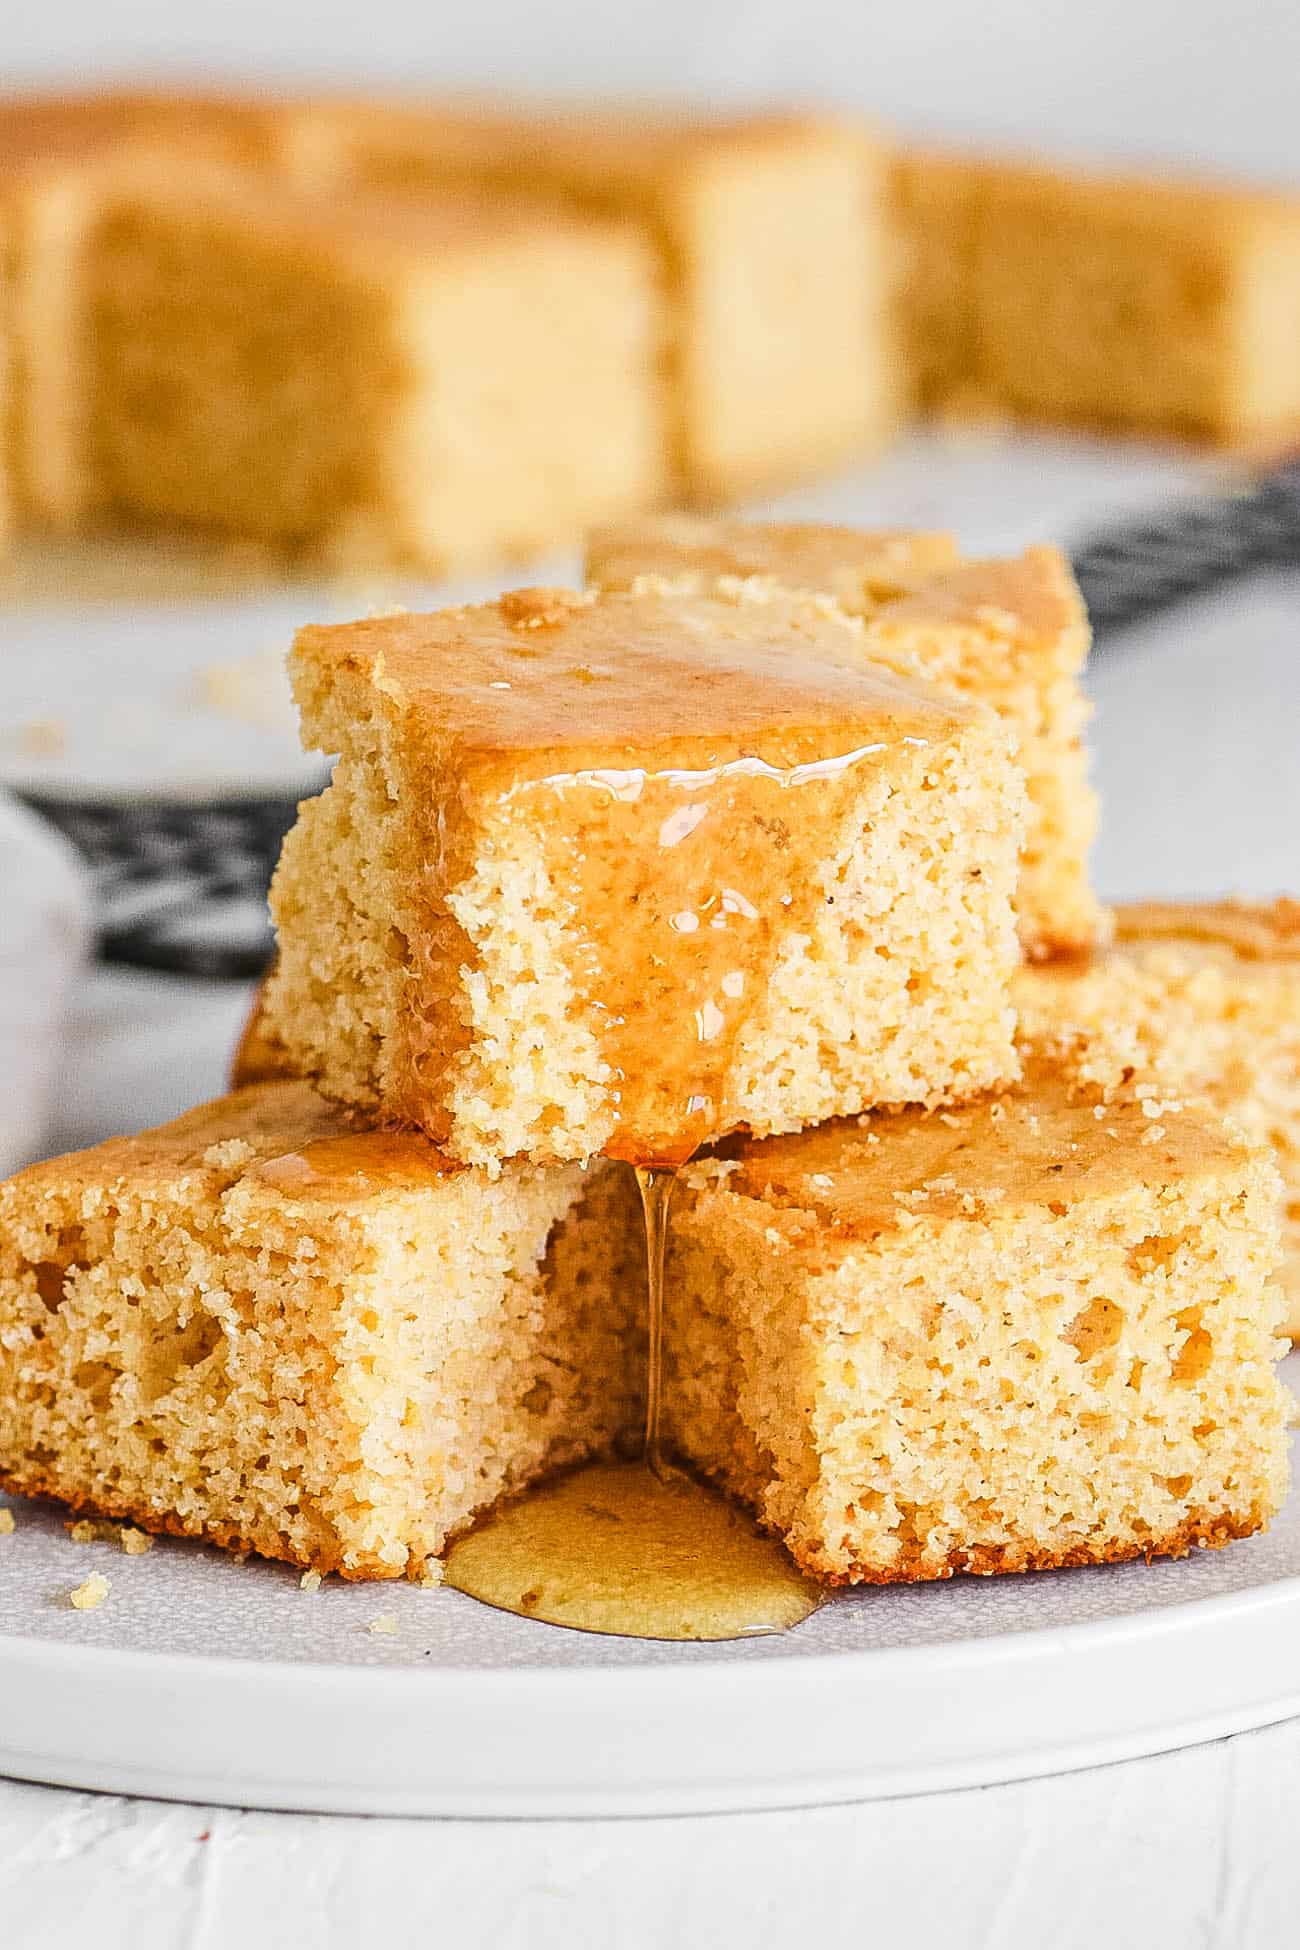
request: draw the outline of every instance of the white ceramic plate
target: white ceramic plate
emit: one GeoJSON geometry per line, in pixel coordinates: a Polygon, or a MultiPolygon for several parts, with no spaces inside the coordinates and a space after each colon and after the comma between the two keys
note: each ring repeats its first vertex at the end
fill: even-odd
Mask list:
{"type": "Polygon", "coordinates": [[[526,1816],[663,1814],[811,1804],[992,1783],[1164,1751],[1300,1714],[1300,1493],[1267,1535],[1183,1560],[841,1595],[789,1635],[725,1646],[690,1647],[591,1637],[497,1614],[452,1591],[330,1582],[311,1595],[290,1571],[167,1541],[135,1559],[109,1544],[73,1545],[55,1511],[16,1503],[16,1534],[0,1541],[0,1772],[69,1786],[237,1805],[361,1813],[526,1816]],[[66,1594],[93,1569],[109,1576],[112,1593],[97,1611],[73,1611],[66,1594]],[[397,1620],[391,1635],[367,1629],[384,1613],[397,1620]]]}

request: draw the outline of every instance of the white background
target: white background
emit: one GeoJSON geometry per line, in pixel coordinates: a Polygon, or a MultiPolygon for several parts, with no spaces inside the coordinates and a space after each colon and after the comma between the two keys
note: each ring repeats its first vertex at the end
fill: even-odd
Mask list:
{"type": "Polygon", "coordinates": [[[58,74],[77,79],[136,69],[258,71],[356,81],[387,76],[408,85],[447,81],[627,93],[681,92],[711,99],[798,97],[864,106],[910,130],[1052,144],[1063,150],[1159,155],[1284,176],[1300,176],[1300,10],[1292,0],[855,0],[549,0],[140,0],[2,0],[0,54],[11,81],[58,74]]]}

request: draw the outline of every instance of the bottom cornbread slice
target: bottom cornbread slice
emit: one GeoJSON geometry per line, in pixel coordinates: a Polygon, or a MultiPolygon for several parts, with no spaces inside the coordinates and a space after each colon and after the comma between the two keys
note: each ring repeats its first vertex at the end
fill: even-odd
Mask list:
{"type": "Polygon", "coordinates": [[[1078,1086],[1064,1067],[1034,1058],[1020,1089],[952,1111],[879,1113],[790,1136],[745,1142],[688,1168],[678,1194],[668,1275],[670,1434],[686,1458],[755,1508],[808,1572],[834,1583],[902,1581],[1177,1554],[1252,1533],[1278,1509],[1285,1490],[1288,1395],[1273,1373],[1278,1343],[1276,1178],[1270,1161],[1206,1116],[1078,1086]]]}
{"type": "Polygon", "coordinates": [[[499,1177],[447,1164],[422,1136],[356,1132],[306,1085],[282,1081],[245,1088],[153,1131],[31,1167],[0,1188],[0,1481],[5,1488],[352,1577],[412,1575],[480,1510],[549,1467],[606,1451],[635,1420],[642,1387],[642,1271],[631,1177],[614,1168],[506,1166],[499,1177]]]}

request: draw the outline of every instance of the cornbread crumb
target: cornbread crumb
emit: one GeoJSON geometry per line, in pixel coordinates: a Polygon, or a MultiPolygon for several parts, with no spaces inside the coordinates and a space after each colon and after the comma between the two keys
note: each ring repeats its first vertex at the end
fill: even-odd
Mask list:
{"type": "Polygon", "coordinates": [[[68,740],[68,730],[64,721],[53,718],[40,718],[27,721],[21,728],[19,735],[19,748],[25,756],[37,758],[56,758],[64,755],[68,740]]]}
{"type": "Polygon", "coordinates": [[[397,1634],[399,1628],[397,1615],[393,1613],[384,1613],[376,1616],[369,1621],[366,1628],[367,1632],[373,1636],[392,1636],[397,1634]]]}
{"type": "Polygon", "coordinates": [[[99,1573],[93,1572],[68,1594],[69,1602],[73,1608],[80,1611],[97,1609],[107,1599],[111,1590],[111,1581],[99,1573]]]}
{"type": "Polygon", "coordinates": [[[78,1544],[89,1544],[105,1540],[112,1530],[111,1526],[87,1519],[80,1519],[66,1524],[65,1528],[71,1541],[78,1544]]]}
{"type": "Polygon", "coordinates": [[[242,1139],[230,1139],[210,1146],[203,1154],[201,1162],[208,1169],[222,1171],[237,1171],[257,1157],[255,1146],[242,1139]]]}
{"type": "Polygon", "coordinates": [[[123,1553],[129,1556],[137,1556],[145,1554],[152,1550],[155,1540],[152,1535],[127,1524],[121,1528],[118,1534],[119,1546],[123,1553]]]}
{"type": "Polygon", "coordinates": [[[301,1590],[308,1592],[315,1592],[320,1589],[323,1581],[321,1573],[313,1568],[303,1572],[299,1581],[301,1590]]]}
{"type": "Polygon", "coordinates": [[[443,1585],[445,1572],[442,1560],[436,1557],[431,1557],[426,1560],[418,1582],[424,1588],[435,1588],[443,1585]]]}
{"type": "Polygon", "coordinates": [[[16,1526],[13,1511],[7,1507],[0,1507],[0,1536],[8,1536],[14,1534],[16,1526]]]}

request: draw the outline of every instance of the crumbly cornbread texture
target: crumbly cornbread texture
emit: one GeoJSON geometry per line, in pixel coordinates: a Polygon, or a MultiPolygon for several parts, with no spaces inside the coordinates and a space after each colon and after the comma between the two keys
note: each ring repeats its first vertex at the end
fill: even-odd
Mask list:
{"type": "Polygon", "coordinates": [[[774,113],[728,118],[566,105],[552,109],[463,102],[406,110],[393,102],[319,102],[305,110],[299,148],[316,147],[315,167],[363,187],[425,195],[462,184],[524,196],[626,223],[650,241],[661,269],[661,350],[669,384],[665,404],[680,491],[710,503],[826,468],[883,439],[896,423],[899,392],[889,296],[891,253],[886,152],[873,133],[845,119],[774,113]]]}
{"type": "Polygon", "coordinates": [[[1184,1096],[1207,1098],[1255,1141],[1272,1147],[1281,1171],[1284,1198],[1282,1283],[1287,1297],[1286,1330],[1300,1339],[1300,904],[1286,898],[1275,902],[1136,903],[1116,908],[1116,941],[1109,951],[1084,961],[1068,961],[1021,973],[1013,989],[1027,1035],[1086,1036],[1088,1076],[1104,1086],[1137,1077],[1184,1096]]]}
{"type": "Polygon", "coordinates": [[[455,1156],[486,1164],[510,1156],[671,1158],[741,1124],[761,1132],[788,1129],[872,1104],[965,1097],[1015,1073],[1006,986],[1016,953],[1011,901],[1023,821],[1021,780],[997,717],[861,660],[858,624],[826,604],[785,597],[669,599],[530,589],[487,606],[300,631],[290,663],[308,744],[341,754],[332,784],[289,833],[272,889],[280,958],[267,992],[266,1024],[295,1067],[335,1098],[419,1123],[455,1156]]]}
{"type": "Polygon", "coordinates": [[[1022,944],[1032,957],[1084,949],[1106,934],[1107,920],[1089,884],[1086,860],[1098,818],[1083,736],[1090,709],[1079,683],[1090,640],[1086,612],[1068,561],[1058,549],[1036,546],[1015,559],[962,561],[950,535],[666,516],[599,530],[588,541],[588,577],[602,588],[634,588],[639,577],[666,577],[685,589],[711,589],[724,577],[767,578],[784,588],[822,592],[865,621],[864,654],[995,708],[1012,730],[1026,777],[1029,806],[1016,907],[1022,944]]]}
{"type": "Polygon", "coordinates": [[[533,552],[603,516],[653,504],[662,492],[666,467],[658,396],[655,265],[644,242],[625,229],[467,194],[415,203],[296,193],[227,171],[115,197],[90,245],[94,458],[105,503],[119,515],[176,521],[341,559],[389,560],[436,568],[533,552]]]}
{"type": "Polygon", "coordinates": [[[356,1578],[420,1574],[426,1556],[497,1497],[549,1467],[605,1450],[634,1422],[642,1380],[643,1278],[630,1176],[613,1167],[508,1168],[498,1178],[448,1165],[422,1137],[358,1132],[303,1084],[281,1082],[239,1091],[157,1130],[27,1169],[0,1189],[0,1483],[17,1493],[53,1495],[78,1508],[356,1578]]]}
{"type": "Polygon", "coordinates": [[[1274,1376],[1280,1296],[1270,1284],[1278,1253],[1273,1165],[1210,1117],[1170,1107],[1150,1118],[1147,1100],[1089,1090],[1035,1058],[1021,1088],[954,1111],[883,1113],[765,1142],[733,1142],[729,1156],[690,1164],[675,1203],[667,1282],[669,1431],[686,1457],[756,1509],[808,1571],[835,1584],[913,1580],[1178,1554],[1254,1532],[1278,1509],[1285,1490],[1289,1394],[1274,1376]]]}
{"type": "Polygon", "coordinates": [[[930,156],[903,170],[899,206],[913,282],[901,301],[915,338],[912,360],[931,399],[972,384],[1007,410],[1051,421],[1165,432],[1223,444],[1272,447],[1292,441],[1300,424],[1300,377],[1293,351],[1300,325],[1300,196],[1132,172],[1108,174],[976,158],[930,156]]]}

